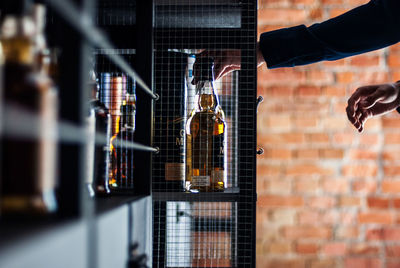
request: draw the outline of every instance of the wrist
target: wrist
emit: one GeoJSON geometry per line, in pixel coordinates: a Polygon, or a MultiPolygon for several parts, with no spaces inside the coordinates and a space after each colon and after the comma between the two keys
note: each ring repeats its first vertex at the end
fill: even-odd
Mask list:
{"type": "Polygon", "coordinates": [[[257,67],[261,66],[265,61],[264,62],[264,58],[261,50],[259,44],[259,42],[257,42],[256,50],[257,52],[257,67]]]}

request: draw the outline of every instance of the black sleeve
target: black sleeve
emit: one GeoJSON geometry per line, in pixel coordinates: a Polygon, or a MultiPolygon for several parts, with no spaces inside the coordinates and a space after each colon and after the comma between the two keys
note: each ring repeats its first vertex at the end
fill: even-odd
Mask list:
{"type": "Polygon", "coordinates": [[[294,27],[263,33],[260,38],[260,47],[268,68],[291,67],[298,65],[303,65],[325,60],[335,60],[354,55],[382,48],[397,43],[400,39],[400,15],[398,16],[400,9],[400,0],[373,0],[368,3],[351,10],[344,14],[321,23],[318,23],[308,27],[301,25],[294,27]]]}

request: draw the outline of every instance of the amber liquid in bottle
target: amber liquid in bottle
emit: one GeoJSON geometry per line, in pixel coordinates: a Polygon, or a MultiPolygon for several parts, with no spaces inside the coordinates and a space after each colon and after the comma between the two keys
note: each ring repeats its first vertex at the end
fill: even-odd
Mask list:
{"type": "Polygon", "coordinates": [[[127,94],[126,98],[121,106],[120,131],[111,138],[111,156],[112,166],[109,184],[111,192],[128,191],[134,190],[134,150],[128,144],[134,141],[135,123],[135,111],[136,113],[135,96],[132,94],[127,94]]]}
{"type": "Polygon", "coordinates": [[[8,104],[33,114],[39,120],[35,123],[36,129],[32,137],[22,138],[11,136],[4,137],[2,141],[2,168],[1,172],[2,182],[2,197],[1,207],[4,213],[30,214],[54,212],[57,207],[55,197],[56,175],[56,147],[55,134],[57,127],[57,95],[52,82],[47,72],[47,60],[42,50],[35,45],[32,37],[22,30],[29,20],[25,18],[9,17],[7,23],[18,30],[9,35],[5,33],[1,41],[5,52],[4,81],[4,99],[8,104]]]}
{"type": "MultiPolygon", "coordinates": [[[[197,106],[192,112],[190,117],[187,122],[186,131],[187,149],[186,158],[186,190],[193,192],[223,191],[226,186],[227,175],[226,172],[226,129],[224,112],[219,104],[213,81],[212,70],[205,74],[197,84],[197,106]]],[[[209,63],[207,68],[213,68],[213,64],[209,63]]]]}

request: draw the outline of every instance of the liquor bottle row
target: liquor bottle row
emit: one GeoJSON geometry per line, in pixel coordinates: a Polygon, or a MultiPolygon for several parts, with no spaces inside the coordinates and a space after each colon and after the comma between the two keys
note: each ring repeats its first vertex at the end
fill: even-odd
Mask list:
{"type": "MultiPolygon", "coordinates": [[[[46,8],[41,4],[29,4],[29,1],[16,1],[7,8],[7,12],[2,12],[0,39],[0,122],[0,206],[0,215],[24,215],[47,214],[56,212],[58,207],[57,197],[59,170],[59,145],[64,142],[63,138],[71,134],[60,132],[67,123],[59,121],[58,114],[59,109],[57,85],[59,80],[57,60],[60,50],[48,48],[45,33],[46,8]],[[23,125],[32,127],[25,133],[28,128],[19,128],[23,125]]],[[[74,135],[76,141],[84,144],[83,149],[86,166],[83,167],[86,186],[89,196],[126,192],[132,193],[134,189],[133,143],[135,128],[136,102],[136,82],[121,73],[96,73],[92,70],[88,79],[89,103],[87,103],[88,110],[84,126],[78,127],[74,135]]]]}
{"type": "Polygon", "coordinates": [[[159,134],[160,152],[158,159],[161,163],[161,169],[165,173],[158,175],[165,178],[165,189],[171,191],[204,192],[223,192],[227,186],[227,129],[224,113],[220,105],[214,78],[214,59],[209,57],[198,57],[176,52],[159,52],[156,56],[156,84],[160,89],[160,102],[158,106],[161,116],[159,127],[161,133],[159,134]],[[163,129],[167,130],[164,135],[163,129]]]}
{"type": "Polygon", "coordinates": [[[112,193],[132,193],[134,190],[134,152],[132,148],[132,144],[134,140],[136,108],[136,84],[134,80],[121,73],[100,73],[98,80],[92,78],[92,94],[93,98],[90,103],[90,111],[87,121],[87,128],[92,135],[88,140],[86,151],[87,157],[86,161],[88,164],[86,177],[87,188],[90,196],[99,195],[106,195],[112,193]]]}

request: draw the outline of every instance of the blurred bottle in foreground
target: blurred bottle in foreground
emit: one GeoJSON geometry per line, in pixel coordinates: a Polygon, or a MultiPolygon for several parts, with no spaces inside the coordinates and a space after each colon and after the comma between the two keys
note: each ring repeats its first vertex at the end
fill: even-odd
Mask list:
{"type": "Polygon", "coordinates": [[[56,212],[57,204],[55,196],[56,178],[57,146],[56,140],[57,134],[57,94],[53,82],[49,76],[49,60],[43,31],[45,18],[45,7],[36,3],[33,9],[33,16],[27,16],[25,7],[22,1],[14,1],[3,21],[1,32],[1,41],[4,51],[5,58],[4,75],[4,100],[9,111],[11,107],[15,114],[20,114],[20,121],[16,118],[3,118],[9,131],[16,131],[5,135],[2,141],[1,159],[2,163],[1,176],[2,180],[1,195],[1,208],[4,213],[29,214],[47,213],[56,212]],[[18,124],[26,124],[32,126],[32,131],[28,133],[22,133],[18,131],[18,127],[12,128],[18,124]]]}

